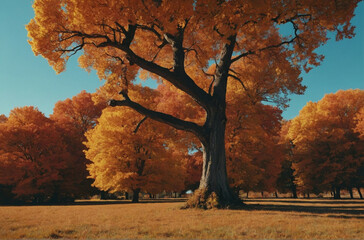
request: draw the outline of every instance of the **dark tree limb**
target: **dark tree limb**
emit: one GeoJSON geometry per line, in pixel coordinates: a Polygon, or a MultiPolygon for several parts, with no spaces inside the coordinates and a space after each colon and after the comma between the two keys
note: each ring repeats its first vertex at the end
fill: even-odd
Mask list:
{"type": "Polygon", "coordinates": [[[231,59],[235,45],[236,41],[236,35],[233,35],[228,38],[229,42],[230,43],[226,43],[222,49],[220,56],[220,60],[218,64],[216,65],[215,76],[214,80],[215,79],[213,87],[213,97],[218,99],[218,101],[222,104],[227,104],[225,103],[226,97],[226,91],[228,75],[229,70],[232,63],[232,59],[231,59]]]}
{"type": "MultiPolygon", "coordinates": [[[[130,65],[135,64],[142,68],[163,78],[179,89],[191,96],[195,101],[207,111],[209,110],[209,106],[211,102],[211,96],[198,86],[184,71],[184,61],[185,53],[182,45],[183,39],[183,34],[185,27],[179,27],[179,32],[177,36],[168,35],[167,38],[164,36],[165,41],[171,40],[174,45],[174,66],[173,70],[168,69],[163,67],[136,54],[131,50],[130,46],[134,38],[135,33],[138,27],[143,29],[153,31],[145,26],[135,25],[129,25],[127,29],[118,23],[114,23],[117,25],[117,31],[121,32],[124,36],[122,42],[110,39],[107,35],[97,34],[90,34],[77,31],[72,31],[65,28],[60,32],[62,38],[67,39],[74,37],[77,38],[77,37],[81,38],[83,42],[88,39],[104,39],[105,41],[93,45],[98,48],[113,47],[122,51],[126,54],[126,57],[129,61],[130,65]]],[[[70,49],[59,49],[59,51],[66,52],[71,52],[82,50],[85,44],[81,42],[81,44],[70,49]]],[[[157,31],[153,33],[157,35],[157,31]]]]}
{"type": "Polygon", "coordinates": [[[139,129],[142,123],[146,120],[147,120],[148,117],[146,115],[137,125],[134,131],[133,132],[133,133],[137,133],[137,132],[139,129]]]}
{"type": "MultiPolygon", "coordinates": [[[[293,42],[297,41],[300,47],[304,47],[303,46],[300,41],[299,30],[299,28],[295,20],[305,18],[309,18],[310,21],[311,19],[311,15],[309,14],[296,14],[295,16],[279,21],[281,25],[282,23],[291,23],[294,29],[294,35],[291,39],[275,44],[271,45],[255,50],[251,50],[244,52],[232,59],[232,63],[237,61],[240,59],[249,55],[254,55],[258,53],[269,49],[278,48],[284,45],[288,45],[293,43],[293,42]]],[[[271,19],[271,20],[278,24],[278,20],[281,15],[280,13],[276,17],[271,19]]]]}
{"type": "Polygon", "coordinates": [[[171,115],[151,110],[131,100],[127,94],[125,90],[120,93],[124,98],[124,100],[109,100],[109,106],[126,106],[131,108],[143,115],[156,121],[167,124],[179,130],[182,130],[190,132],[194,134],[202,140],[204,136],[203,128],[195,123],[187,121],[182,120],[171,115]]]}
{"type": "Polygon", "coordinates": [[[147,61],[147,60],[135,54],[129,47],[122,44],[115,42],[107,41],[98,45],[97,47],[107,47],[109,46],[117,48],[121,50],[127,54],[127,58],[131,63],[136,64],[140,67],[150,72],[158,75],[168,81],[176,87],[184,92],[188,94],[201,106],[205,109],[207,109],[210,101],[210,97],[204,90],[197,86],[195,82],[186,74],[175,72],[161,66],[151,61],[147,61]]]}

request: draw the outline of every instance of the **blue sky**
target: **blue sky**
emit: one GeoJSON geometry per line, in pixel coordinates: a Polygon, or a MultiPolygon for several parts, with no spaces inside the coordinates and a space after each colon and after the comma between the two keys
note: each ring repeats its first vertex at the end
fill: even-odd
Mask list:
{"type": "MultiPolygon", "coordinates": [[[[27,33],[24,27],[34,15],[30,0],[10,0],[1,2],[0,13],[0,114],[8,115],[12,108],[33,105],[47,115],[51,114],[55,103],[78,94],[82,89],[93,93],[102,83],[94,72],[89,73],[78,67],[77,58],[73,57],[68,63],[66,71],[58,75],[54,71],[42,57],[35,57],[27,40],[27,33]]],[[[319,101],[326,93],[333,93],[341,89],[359,88],[364,90],[364,2],[361,2],[355,12],[357,16],[351,21],[356,27],[356,37],[338,42],[331,40],[324,46],[318,49],[318,53],[325,55],[325,60],[321,65],[307,74],[302,74],[303,82],[307,87],[306,93],[301,96],[292,95],[290,105],[283,114],[283,118],[290,119],[296,116],[301,108],[309,101],[319,101]]]]}

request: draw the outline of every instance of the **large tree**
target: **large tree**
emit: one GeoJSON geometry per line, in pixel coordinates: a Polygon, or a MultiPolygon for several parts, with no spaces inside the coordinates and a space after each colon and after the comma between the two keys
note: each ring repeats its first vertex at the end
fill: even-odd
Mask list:
{"type": "MultiPolygon", "coordinates": [[[[35,55],[41,54],[57,72],[63,71],[68,58],[76,53],[82,54],[79,60],[83,68],[97,70],[100,77],[106,79],[104,89],[110,99],[110,106],[127,106],[148,117],[179,129],[193,133],[201,142],[203,150],[203,169],[197,199],[201,200],[196,205],[205,206],[204,202],[210,196],[217,196],[217,205],[221,207],[239,204],[238,197],[229,189],[226,172],[225,139],[227,87],[235,80],[241,85],[236,90],[250,98],[252,102],[269,101],[284,104],[288,93],[302,93],[304,89],[301,84],[300,71],[319,64],[323,57],[313,51],[327,41],[327,32],[332,31],[337,32],[337,39],[353,36],[353,28],[350,23],[355,8],[359,0],[324,0],[320,1],[306,0],[273,0],[269,1],[257,0],[240,1],[200,0],[175,1],[169,0],[90,0],[34,0],[35,17],[27,26],[31,45],[35,55]],[[197,105],[206,113],[202,124],[190,118],[181,118],[145,107],[129,96],[128,91],[142,71],[147,72],[149,77],[158,79],[162,85],[168,82],[192,98],[197,105]],[[282,25],[291,27],[290,34],[281,35],[279,31],[282,25]],[[213,72],[207,72],[207,68],[215,62],[213,72]]],[[[181,112],[185,106],[181,106],[181,112]]]]}

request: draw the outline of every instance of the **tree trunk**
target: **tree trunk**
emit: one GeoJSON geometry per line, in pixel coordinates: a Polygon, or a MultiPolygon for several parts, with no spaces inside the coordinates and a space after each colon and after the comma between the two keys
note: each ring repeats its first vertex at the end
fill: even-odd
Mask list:
{"type": "Polygon", "coordinates": [[[134,188],[133,193],[132,203],[138,203],[139,201],[139,197],[140,189],[138,188],[139,189],[135,189],[134,188]]]}
{"type": "Polygon", "coordinates": [[[208,119],[209,132],[208,132],[204,142],[202,142],[203,152],[203,169],[199,188],[190,199],[187,203],[187,207],[194,207],[206,209],[215,208],[228,208],[242,206],[243,204],[239,197],[232,190],[229,186],[228,183],[226,167],[225,146],[225,126],[226,122],[225,113],[224,111],[219,114],[213,114],[212,118],[208,119]]]}
{"type": "Polygon", "coordinates": [[[274,193],[276,198],[279,198],[277,191],[274,192],[276,193],[274,193]]]}
{"type": "Polygon", "coordinates": [[[246,194],[246,198],[249,198],[249,191],[247,191],[246,194]]]}
{"type": "Polygon", "coordinates": [[[334,199],[340,199],[341,197],[340,192],[340,188],[339,187],[335,187],[334,192],[334,199]]]}
{"type": "Polygon", "coordinates": [[[362,198],[363,200],[363,196],[360,190],[360,187],[357,187],[357,190],[359,194],[361,200],[362,198]]]}
{"type": "Polygon", "coordinates": [[[294,183],[291,188],[292,192],[292,197],[296,199],[298,198],[297,193],[296,185],[294,183]]]}
{"type": "Polygon", "coordinates": [[[353,196],[353,192],[352,188],[349,187],[348,189],[350,196],[351,199],[355,198],[353,196]]]}

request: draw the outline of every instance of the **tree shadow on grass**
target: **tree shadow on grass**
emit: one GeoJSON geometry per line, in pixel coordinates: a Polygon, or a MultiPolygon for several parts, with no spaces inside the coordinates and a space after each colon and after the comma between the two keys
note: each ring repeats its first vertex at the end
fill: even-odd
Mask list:
{"type": "MultiPolygon", "coordinates": [[[[298,205],[298,201],[287,202],[285,201],[283,202],[288,204],[282,204],[282,201],[275,201],[280,204],[274,204],[273,200],[269,201],[256,200],[252,201],[250,201],[255,203],[252,203],[245,201],[247,205],[245,210],[258,211],[272,211],[285,212],[308,213],[314,214],[317,216],[325,214],[324,218],[325,217],[339,218],[348,219],[354,218],[359,219],[364,219],[364,201],[362,206],[346,206],[346,204],[353,204],[350,202],[346,202],[337,201],[333,200],[333,203],[323,202],[318,203],[325,204],[332,204],[328,206],[302,205],[298,205]],[[336,203],[338,205],[332,205],[336,203]]],[[[303,201],[299,202],[309,204],[312,202],[306,201],[308,202],[303,201]]]]}
{"type": "Polygon", "coordinates": [[[286,199],[278,198],[264,199],[260,198],[254,199],[250,198],[248,199],[243,199],[244,203],[255,202],[267,202],[288,203],[296,204],[300,203],[311,204],[329,204],[327,205],[336,204],[354,204],[363,205],[364,207],[364,199],[338,199],[340,200],[332,199],[304,199],[306,200],[287,198],[286,199]]]}
{"type": "Polygon", "coordinates": [[[83,200],[79,200],[69,205],[100,205],[119,204],[143,204],[162,203],[169,203],[180,202],[184,202],[188,199],[182,198],[162,198],[160,199],[142,199],[137,203],[132,203],[131,200],[99,200],[93,201],[87,200],[81,201],[83,200]]]}
{"type": "Polygon", "coordinates": [[[182,198],[162,198],[160,199],[143,199],[141,200],[137,203],[132,203],[131,200],[76,200],[75,202],[61,203],[9,203],[1,205],[0,203],[0,206],[83,206],[102,205],[106,205],[127,204],[133,204],[131,205],[139,204],[166,203],[184,202],[188,199],[182,198]]]}

